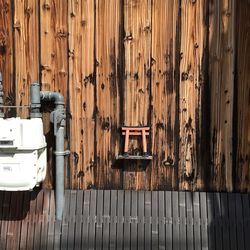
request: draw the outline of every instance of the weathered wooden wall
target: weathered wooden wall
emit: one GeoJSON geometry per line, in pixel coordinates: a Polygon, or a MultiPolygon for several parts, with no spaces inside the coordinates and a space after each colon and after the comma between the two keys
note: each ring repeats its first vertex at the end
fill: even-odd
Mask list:
{"type": "MultiPolygon", "coordinates": [[[[94,0],[0,0],[0,70],[4,75],[5,103],[9,105],[29,105],[29,87],[32,80],[39,80],[43,90],[59,91],[66,97],[67,121],[65,145],[72,151],[65,165],[65,182],[67,187],[84,189],[93,187],[108,189],[186,190],[250,191],[250,84],[249,80],[250,52],[250,1],[246,0],[94,0]],[[122,152],[123,139],[119,129],[123,125],[151,125],[150,148],[153,155],[153,162],[118,162],[115,157],[122,152]]],[[[43,107],[45,132],[49,147],[49,168],[44,187],[53,188],[53,135],[49,121],[49,112],[53,107],[43,107]]],[[[15,112],[22,117],[27,117],[28,109],[19,109],[15,112]]],[[[137,152],[139,145],[137,140],[132,141],[133,152],[137,152]]],[[[16,113],[6,109],[6,115],[10,116],[16,113]]]]}

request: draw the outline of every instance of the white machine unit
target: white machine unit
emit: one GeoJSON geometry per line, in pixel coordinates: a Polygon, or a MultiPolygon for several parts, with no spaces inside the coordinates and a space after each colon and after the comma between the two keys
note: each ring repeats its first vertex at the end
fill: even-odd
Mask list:
{"type": "Polygon", "coordinates": [[[36,186],[37,186],[45,179],[47,164],[47,159],[46,142],[43,133],[43,124],[41,118],[27,119],[14,118],[4,119],[0,118],[0,190],[12,191],[31,190],[36,186]]]}

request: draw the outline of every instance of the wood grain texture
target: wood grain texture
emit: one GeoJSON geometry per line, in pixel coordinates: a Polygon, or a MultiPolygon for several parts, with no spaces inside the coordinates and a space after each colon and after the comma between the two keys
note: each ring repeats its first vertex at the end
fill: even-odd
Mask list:
{"type": "Polygon", "coordinates": [[[120,56],[121,36],[122,29],[121,24],[121,10],[120,1],[112,0],[97,0],[96,3],[96,57],[96,154],[95,185],[101,188],[113,188],[117,189],[122,188],[121,169],[113,168],[112,170],[112,166],[115,162],[115,159],[119,152],[120,138],[120,114],[121,110],[120,103],[120,91],[119,87],[122,84],[120,80],[121,70],[121,64],[122,57],[120,56]]]}
{"type": "MultiPolygon", "coordinates": [[[[40,47],[40,65],[41,89],[44,91],[53,91],[60,92],[65,98],[65,102],[67,105],[68,97],[68,47],[67,42],[68,38],[67,15],[67,10],[68,6],[61,1],[57,0],[41,0],[40,3],[40,47]]],[[[53,157],[54,140],[53,127],[50,123],[49,113],[54,109],[51,105],[45,104],[43,108],[44,134],[46,134],[46,138],[48,145],[48,163],[50,166],[54,164],[53,157]]],[[[54,182],[53,177],[53,169],[49,167],[44,185],[45,188],[51,188],[54,182]]],[[[68,145],[66,138],[65,139],[65,147],[69,146],[68,145]]],[[[66,177],[68,177],[66,172],[66,177]]]]}
{"type": "Polygon", "coordinates": [[[181,2],[181,41],[180,52],[181,56],[180,63],[180,83],[179,90],[180,98],[179,103],[180,135],[179,156],[180,154],[179,171],[179,188],[182,190],[190,190],[201,189],[204,185],[204,171],[206,167],[202,162],[202,158],[206,157],[202,151],[203,142],[201,138],[210,133],[204,129],[206,125],[203,119],[203,116],[208,116],[203,113],[203,106],[205,103],[205,98],[208,93],[204,92],[206,87],[207,81],[205,81],[206,75],[205,70],[207,65],[205,64],[206,58],[207,34],[207,22],[206,18],[207,12],[207,0],[195,1],[191,1],[185,0],[181,2]]]}
{"type": "MultiPolygon", "coordinates": [[[[125,63],[124,98],[123,103],[124,121],[124,125],[129,126],[145,126],[150,124],[150,78],[151,70],[150,72],[151,54],[151,32],[152,28],[151,23],[151,1],[147,0],[124,0],[124,29],[125,33],[124,35],[125,63]]],[[[123,177],[124,187],[126,189],[142,189],[146,188],[149,189],[150,183],[150,175],[149,168],[145,169],[141,163],[131,163],[131,162],[125,166],[126,170],[123,177]]],[[[132,154],[141,153],[141,146],[136,138],[135,140],[131,140],[130,150],[132,154]]]]}
{"type": "Polygon", "coordinates": [[[236,26],[237,51],[237,59],[236,63],[237,77],[237,83],[236,87],[237,95],[237,108],[235,113],[235,117],[237,132],[236,153],[236,170],[235,189],[239,191],[246,192],[250,192],[250,124],[250,85],[249,81],[250,75],[249,69],[250,65],[250,55],[249,51],[250,37],[249,31],[250,19],[250,5],[249,1],[237,1],[237,14],[236,18],[237,22],[236,26]]]}
{"type": "Polygon", "coordinates": [[[13,14],[12,1],[8,0],[1,0],[0,3],[0,59],[0,71],[2,74],[5,100],[4,100],[6,105],[15,105],[15,87],[13,79],[14,70],[13,67],[13,48],[14,50],[13,43],[12,20],[13,14]]]}
{"type": "Polygon", "coordinates": [[[212,189],[219,190],[232,191],[232,178],[233,134],[233,116],[234,94],[234,72],[235,40],[234,36],[235,0],[224,0],[222,1],[209,1],[209,76],[211,92],[211,146],[211,162],[210,173],[211,179],[210,184],[212,189]]]}
{"type": "Polygon", "coordinates": [[[176,40],[177,36],[176,31],[179,6],[179,1],[175,0],[174,1],[154,0],[152,7],[152,51],[151,84],[152,96],[151,100],[152,110],[152,143],[153,157],[151,177],[151,190],[163,189],[176,189],[178,174],[177,175],[178,167],[176,147],[178,132],[176,128],[176,114],[177,110],[176,103],[177,94],[175,74],[176,68],[176,55],[178,52],[176,46],[177,41],[176,40]],[[161,23],[165,25],[158,25],[161,23]]]}
{"type": "Polygon", "coordinates": [[[95,106],[95,97],[94,54],[94,40],[95,26],[94,1],[88,0],[83,1],[69,1],[68,17],[69,27],[69,69],[70,73],[69,80],[70,109],[71,125],[70,129],[71,147],[72,156],[70,161],[71,169],[70,177],[71,181],[70,186],[76,188],[86,188],[94,184],[94,173],[95,161],[94,157],[95,145],[95,118],[94,114],[95,106]]]}
{"type": "MultiPolygon", "coordinates": [[[[29,105],[29,91],[31,82],[39,79],[39,42],[38,9],[39,11],[38,1],[32,0],[14,0],[14,22],[13,26],[14,30],[15,66],[15,79],[16,101],[16,105],[29,105]]],[[[28,117],[29,113],[27,108],[23,109],[17,109],[17,115],[23,118],[28,117]]]]}

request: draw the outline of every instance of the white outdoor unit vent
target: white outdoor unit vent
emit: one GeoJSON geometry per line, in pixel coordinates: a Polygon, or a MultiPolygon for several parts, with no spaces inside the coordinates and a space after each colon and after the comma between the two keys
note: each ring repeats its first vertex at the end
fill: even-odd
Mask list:
{"type": "Polygon", "coordinates": [[[46,154],[47,156],[45,138],[43,134],[43,124],[41,118],[26,119],[14,118],[4,119],[0,117],[0,190],[12,191],[31,190],[45,179],[47,165],[46,154]]]}

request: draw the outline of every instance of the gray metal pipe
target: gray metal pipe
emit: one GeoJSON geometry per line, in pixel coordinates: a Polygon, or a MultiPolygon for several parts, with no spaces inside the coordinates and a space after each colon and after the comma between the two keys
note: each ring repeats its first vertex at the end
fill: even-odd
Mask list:
{"type": "Polygon", "coordinates": [[[31,103],[30,106],[30,117],[33,118],[41,118],[42,116],[40,112],[41,105],[40,92],[40,87],[39,83],[35,82],[32,82],[30,92],[31,103]]]}
{"type": "Polygon", "coordinates": [[[41,91],[39,86],[39,93],[37,90],[37,84],[31,84],[31,108],[33,104],[33,108],[31,110],[31,117],[38,117],[40,110],[39,103],[38,99],[42,101],[51,101],[55,103],[55,110],[51,113],[50,118],[51,122],[54,123],[54,134],[56,138],[56,149],[54,153],[56,157],[56,220],[62,220],[63,211],[64,207],[64,159],[65,155],[69,154],[69,151],[64,151],[64,129],[66,121],[64,98],[60,93],[47,91],[41,91]]]}
{"type": "Polygon", "coordinates": [[[3,109],[4,103],[3,97],[4,95],[3,88],[2,79],[2,75],[0,71],[0,118],[4,118],[4,113],[3,109]]]}

